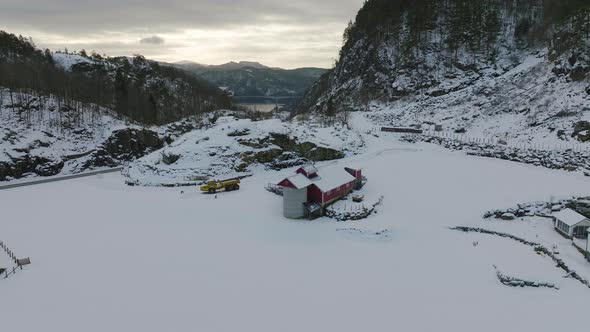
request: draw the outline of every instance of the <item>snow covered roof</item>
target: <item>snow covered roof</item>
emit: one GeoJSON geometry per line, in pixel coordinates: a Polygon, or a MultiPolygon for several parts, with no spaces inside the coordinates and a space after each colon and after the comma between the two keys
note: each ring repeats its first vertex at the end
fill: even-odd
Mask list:
{"type": "Polygon", "coordinates": [[[311,164],[300,168],[305,172],[305,173],[309,175],[309,174],[313,174],[318,173],[318,169],[313,165],[311,164]]]}
{"type": "Polygon", "coordinates": [[[295,175],[287,178],[287,180],[293,184],[296,188],[297,189],[301,189],[306,188],[312,184],[312,181],[302,174],[297,174],[295,175]]]}
{"type": "Polygon", "coordinates": [[[554,217],[567,225],[571,227],[575,226],[585,221],[588,221],[588,218],[578,213],[573,210],[568,208],[561,211],[553,214],[554,217]]]}
{"type": "MultiPolygon", "coordinates": [[[[317,186],[322,192],[326,192],[339,187],[345,184],[352,182],[356,180],[356,178],[345,170],[342,169],[329,172],[323,173],[323,176],[319,176],[311,179],[302,174],[298,174],[291,176],[286,179],[294,185],[298,189],[302,189],[308,187],[313,184],[317,186]]],[[[316,173],[319,171],[316,168],[312,166],[316,173]]]]}
{"type": "Polygon", "coordinates": [[[356,178],[343,169],[335,172],[330,172],[327,176],[323,176],[313,179],[312,178],[312,183],[316,185],[322,192],[326,192],[333,189],[337,188],[343,185],[356,180],[356,178]]]}

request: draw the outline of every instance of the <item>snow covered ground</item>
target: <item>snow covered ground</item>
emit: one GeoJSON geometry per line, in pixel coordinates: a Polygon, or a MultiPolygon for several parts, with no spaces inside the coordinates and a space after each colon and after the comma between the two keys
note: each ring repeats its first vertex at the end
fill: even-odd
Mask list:
{"type": "MultiPolygon", "coordinates": [[[[255,171],[254,176],[243,181],[242,190],[216,196],[202,195],[192,187],[178,189],[125,186],[120,175],[108,175],[0,192],[0,238],[21,256],[30,256],[33,264],[20,273],[0,282],[2,328],[8,331],[326,331],[586,331],[590,290],[575,280],[562,278],[563,274],[549,258],[538,255],[529,247],[504,238],[451,231],[448,226],[474,226],[512,233],[532,241],[551,244],[561,240],[546,223],[534,220],[511,222],[483,221],[482,216],[487,210],[511,207],[523,202],[549,200],[553,196],[590,195],[590,179],[579,175],[493,159],[469,157],[459,152],[449,152],[430,144],[400,144],[392,137],[366,135],[367,151],[340,161],[320,163],[325,169],[348,166],[362,168],[369,181],[365,189],[386,196],[378,214],[359,222],[338,223],[324,218],[314,222],[284,220],[281,199],[263,188],[293,171],[255,171]],[[505,275],[555,284],[561,289],[508,288],[498,281],[493,264],[505,275]]],[[[561,257],[584,277],[590,280],[590,263],[560,243],[561,257]]]]}

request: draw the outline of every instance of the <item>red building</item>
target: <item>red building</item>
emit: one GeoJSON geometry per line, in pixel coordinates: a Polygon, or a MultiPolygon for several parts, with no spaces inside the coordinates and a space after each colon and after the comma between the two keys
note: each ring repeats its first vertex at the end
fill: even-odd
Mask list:
{"type": "Polygon", "coordinates": [[[288,218],[302,218],[309,215],[317,210],[321,211],[326,206],[342,198],[347,195],[359,186],[362,182],[362,171],[358,170],[347,168],[333,172],[325,173],[320,176],[319,171],[314,166],[310,165],[301,168],[297,170],[295,175],[289,177],[278,183],[278,186],[283,187],[284,207],[284,215],[288,218]]]}

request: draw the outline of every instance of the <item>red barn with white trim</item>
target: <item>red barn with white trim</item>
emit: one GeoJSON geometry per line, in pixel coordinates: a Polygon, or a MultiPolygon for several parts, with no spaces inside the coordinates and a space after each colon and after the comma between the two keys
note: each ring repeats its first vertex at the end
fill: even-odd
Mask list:
{"type": "Polygon", "coordinates": [[[278,186],[283,187],[284,207],[284,216],[288,218],[301,218],[312,215],[314,212],[323,211],[323,208],[339,200],[357,188],[362,182],[362,171],[348,168],[320,175],[316,167],[309,165],[298,169],[295,175],[289,177],[278,183],[278,186]]]}

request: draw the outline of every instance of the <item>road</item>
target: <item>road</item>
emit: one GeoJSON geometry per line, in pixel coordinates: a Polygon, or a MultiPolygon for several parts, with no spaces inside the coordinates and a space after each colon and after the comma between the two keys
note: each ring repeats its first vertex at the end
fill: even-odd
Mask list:
{"type": "Polygon", "coordinates": [[[112,173],[119,172],[124,168],[122,167],[87,172],[71,175],[39,179],[39,180],[24,181],[15,183],[11,183],[6,185],[0,185],[0,190],[4,190],[17,188],[22,187],[42,184],[69,180],[86,177],[102,174],[112,173]]]}

